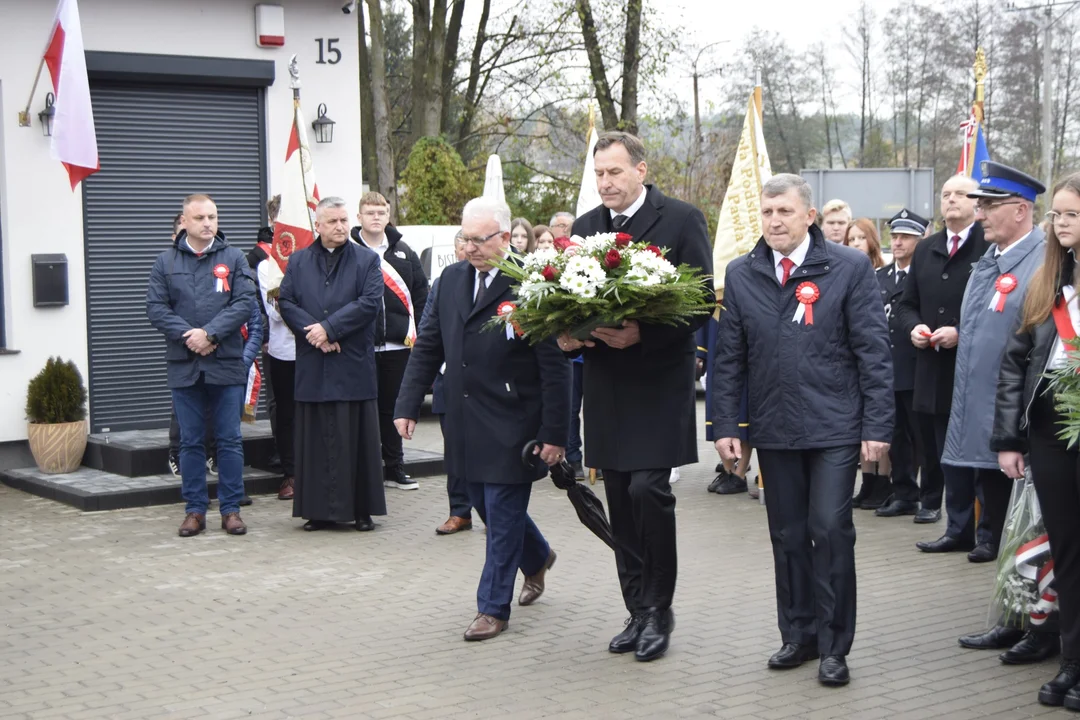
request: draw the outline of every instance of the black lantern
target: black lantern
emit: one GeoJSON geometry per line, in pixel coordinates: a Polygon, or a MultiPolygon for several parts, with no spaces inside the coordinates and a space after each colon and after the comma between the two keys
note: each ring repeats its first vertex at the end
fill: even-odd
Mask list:
{"type": "Polygon", "coordinates": [[[333,120],[326,116],[326,104],[319,104],[317,112],[318,118],[311,124],[315,133],[317,143],[331,143],[333,139],[333,131],[335,123],[333,120]]]}
{"type": "Polygon", "coordinates": [[[53,123],[56,111],[54,106],[55,100],[53,93],[47,93],[46,98],[46,104],[45,109],[38,114],[39,119],[41,123],[44,136],[51,137],[53,133],[53,123]]]}

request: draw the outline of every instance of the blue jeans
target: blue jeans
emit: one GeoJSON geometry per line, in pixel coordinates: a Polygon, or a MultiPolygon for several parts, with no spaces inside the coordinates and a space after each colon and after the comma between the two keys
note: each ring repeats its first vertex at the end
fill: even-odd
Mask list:
{"type": "Polygon", "coordinates": [[[239,512],[239,502],[244,494],[243,477],[244,462],[241,431],[241,405],[245,388],[243,385],[209,385],[201,377],[194,386],[172,389],[174,407],[180,427],[180,460],[183,498],[186,504],[186,513],[206,514],[209,503],[206,476],[206,454],[205,450],[206,414],[211,415],[214,426],[217,450],[219,507],[222,515],[239,512]]]}
{"type": "Polygon", "coordinates": [[[473,505],[487,527],[486,558],[477,592],[477,611],[504,620],[509,619],[516,576],[519,567],[526,576],[535,574],[543,568],[550,552],[548,543],[527,513],[532,484],[508,484],[468,483],[469,491],[473,505]]]}
{"type": "Polygon", "coordinates": [[[566,462],[583,462],[581,429],[581,416],[583,397],[583,362],[571,362],[572,374],[571,419],[571,426],[566,449],[566,462]]]}

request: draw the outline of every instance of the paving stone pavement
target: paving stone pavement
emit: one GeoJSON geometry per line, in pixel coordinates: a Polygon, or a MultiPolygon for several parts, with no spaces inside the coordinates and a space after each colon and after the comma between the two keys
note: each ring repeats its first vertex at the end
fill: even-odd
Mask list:
{"type": "MultiPolygon", "coordinates": [[[[87,513],[0,486],[0,718],[214,718],[388,718],[418,720],[447,718],[826,718],[1022,718],[1069,713],[1036,705],[1036,690],[1057,668],[1053,662],[1033,667],[1004,667],[993,653],[962,650],[955,637],[984,626],[991,567],[969,564],[963,555],[931,556],[916,552],[914,541],[936,537],[942,529],[856,511],[859,615],[850,687],[827,690],[816,683],[816,663],[783,673],[766,670],[765,659],[779,646],[764,508],[744,496],[722,497],[706,493],[716,454],[701,440],[702,463],[684,469],[677,485],[680,569],[675,608],[678,622],[668,656],[648,665],[605,651],[624,619],[611,552],[579,525],[565,498],[547,480],[536,484],[530,512],[559,555],[543,598],[531,608],[514,608],[508,632],[490,642],[466,644],[460,636],[475,613],[475,588],[483,561],[485,536],[481,528],[446,538],[433,533],[446,514],[444,478],[422,479],[419,492],[388,491],[389,514],[374,532],[302,532],[288,505],[266,495],[243,513],[252,530],[244,537],[228,537],[210,520],[208,533],[191,540],[177,537],[182,505],[87,513]]],[[[421,424],[414,447],[436,450],[442,442],[430,417],[421,424]]]]}

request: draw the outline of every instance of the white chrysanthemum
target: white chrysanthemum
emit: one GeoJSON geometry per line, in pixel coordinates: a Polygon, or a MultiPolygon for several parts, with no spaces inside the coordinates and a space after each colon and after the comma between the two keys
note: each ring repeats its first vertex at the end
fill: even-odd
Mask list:
{"type": "Polygon", "coordinates": [[[596,297],[597,283],[585,275],[564,273],[559,282],[561,286],[569,292],[575,295],[586,298],[596,297]]]}
{"type": "Polygon", "coordinates": [[[558,257],[558,252],[553,248],[538,249],[524,257],[524,267],[529,270],[541,269],[554,261],[558,257]]]}
{"type": "Polygon", "coordinates": [[[564,275],[581,275],[592,280],[597,283],[602,283],[606,278],[606,274],[599,261],[592,257],[579,255],[569,258],[564,269],[564,275]]]}
{"type": "Polygon", "coordinates": [[[593,253],[599,251],[605,251],[613,247],[615,242],[615,233],[598,233],[585,239],[582,244],[585,251],[589,253],[593,253]]]}
{"type": "Polygon", "coordinates": [[[631,253],[630,259],[632,268],[637,269],[639,268],[648,273],[657,275],[664,279],[673,278],[677,276],[676,268],[667,260],[650,251],[641,250],[631,253]]]}

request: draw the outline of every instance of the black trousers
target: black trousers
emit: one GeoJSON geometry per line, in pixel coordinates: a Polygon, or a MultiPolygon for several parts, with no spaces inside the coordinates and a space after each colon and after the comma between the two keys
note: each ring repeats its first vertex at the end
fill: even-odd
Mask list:
{"type": "Polygon", "coordinates": [[[626,472],[602,468],[609,516],[616,545],[615,558],[625,605],[632,612],[650,608],[668,609],[672,604],[677,572],[675,505],[676,501],[670,486],[670,469],[651,469],[626,472]]]}
{"type": "Polygon", "coordinates": [[[1050,548],[1054,563],[1054,585],[1058,593],[1059,611],[1059,628],[1064,658],[1080,661],[1080,522],[1080,451],[1076,448],[1069,449],[1065,442],[1057,437],[1060,417],[1054,408],[1052,397],[1040,393],[1032,404],[1029,434],[1029,460],[1035,487],[1050,542],[1050,548]]]}
{"type": "MultiPolygon", "coordinates": [[[[447,491],[451,516],[471,519],[472,502],[467,480],[448,470],[447,481],[447,491]]],[[[445,440],[445,414],[439,414],[440,427],[445,440]]],[[[450,449],[444,441],[444,447],[448,450],[450,449]]]]}
{"type": "MultiPolygon", "coordinates": [[[[921,493],[918,484],[918,475],[920,460],[923,454],[921,448],[922,442],[919,436],[919,424],[912,407],[913,401],[913,390],[895,392],[895,421],[894,432],[889,451],[889,457],[892,468],[892,492],[895,500],[911,502],[919,502],[921,493]]],[[[934,498],[930,497],[927,502],[932,503],[934,498]]],[[[937,506],[940,507],[940,497],[937,506]]]]}
{"type": "Polygon", "coordinates": [[[407,349],[375,352],[377,376],[378,406],[381,448],[384,471],[384,477],[388,479],[404,479],[402,439],[393,423],[395,405],[409,357],[411,352],[407,349]]]}
{"type": "Polygon", "coordinates": [[[1000,470],[945,465],[944,469],[946,484],[946,496],[945,501],[948,518],[946,534],[967,541],[974,539],[977,543],[990,545],[995,548],[999,548],[1013,483],[1000,470]],[[974,508],[976,498],[982,507],[976,528],[974,508]]]}
{"type": "Polygon", "coordinates": [[[945,482],[943,470],[940,461],[943,454],[948,425],[948,415],[913,412],[918,428],[918,432],[921,442],[921,479],[919,497],[923,509],[941,510],[945,482]]]}
{"type": "Polygon", "coordinates": [[[855,530],[852,517],[852,498],[861,449],[858,444],[831,448],[807,450],[757,450],[761,471],[765,477],[766,509],[774,559],[778,622],[783,643],[796,643],[816,646],[822,655],[846,656],[852,647],[856,622],[855,530]]]}
{"type": "Polygon", "coordinates": [[[295,361],[281,360],[267,354],[267,367],[271,368],[270,377],[274,396],[277,400],[276,411],[277,421],[271,425],[285,477],[295,477],[295,415],[296,411],[295,398],[295,361]]]}

